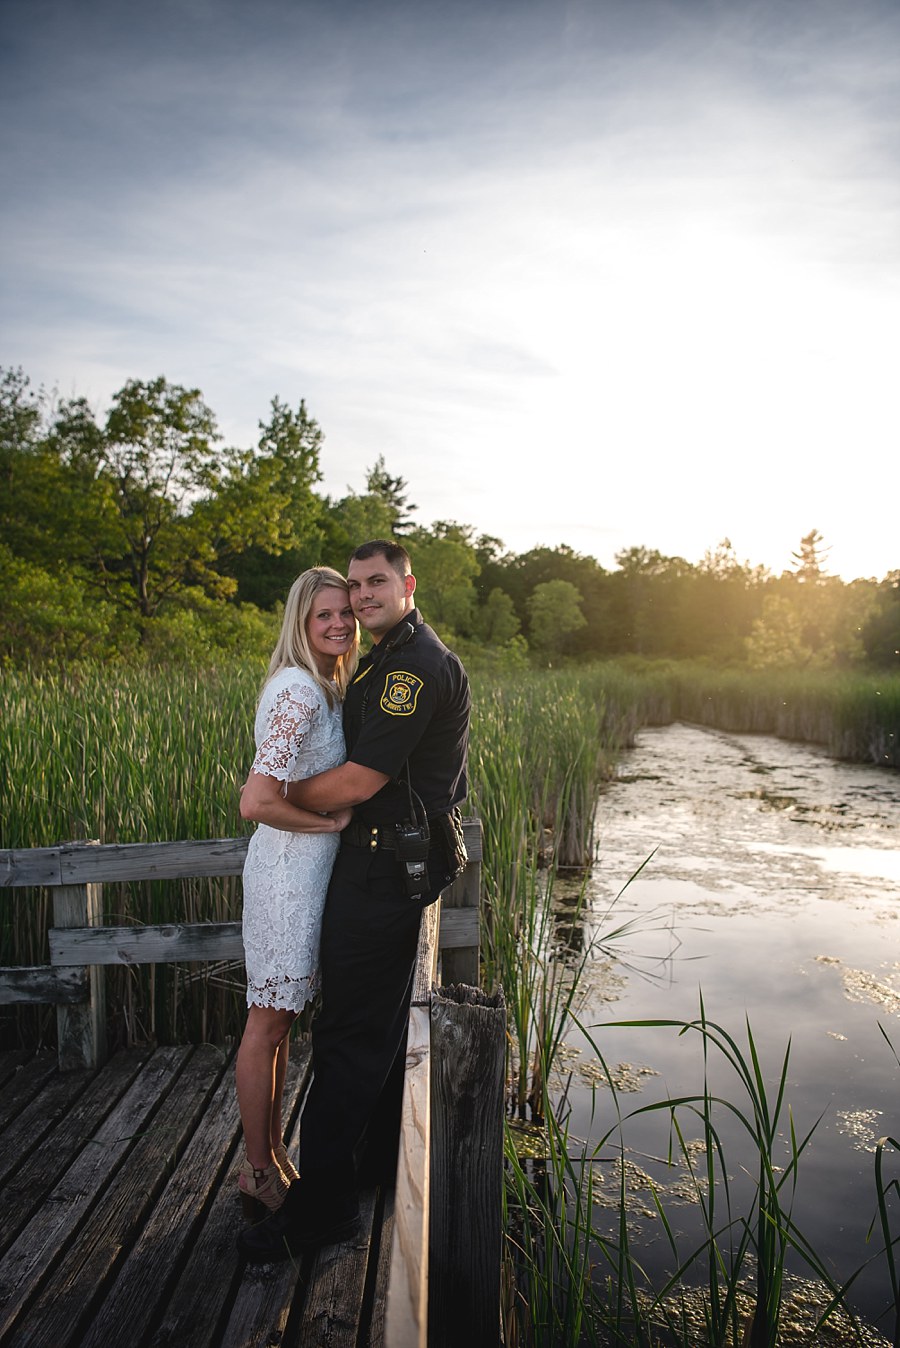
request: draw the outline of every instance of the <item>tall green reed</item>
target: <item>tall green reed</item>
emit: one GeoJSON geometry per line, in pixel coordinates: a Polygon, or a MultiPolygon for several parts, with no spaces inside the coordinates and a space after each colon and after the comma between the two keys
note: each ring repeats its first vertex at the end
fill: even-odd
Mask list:
{"type": "MultiPolygon", "coordinates": [[[[838,745],[845,756],[887,762],[895,744],[900,680],[808,680],[681,667],[630,667],[622,664],[517,674],[500,684],[475,681],[470,794],[485,829],[484,981],[503,983],[511,1013],[510,1113],[540,1125],[542,1160],[519,1162],[509,1129],[511,1230],[518,1221],[527,1268],[520,1271],[519,1295],[540,1308],[543,1342],[567,1343],[571,1333],[588,1342],[655,1344],[660,1333],[697,1348],[659,1293],[652,1293],[629,1239],[624,1135],[617,1135],[621,1193],[617,1233],[611,1238],[596,1231],[591,1218],[592,1175],[601,1153],[571,1137],[564,1106],[549,1088],[564,1033],[578,1021],[578,986],[591,948],[573,954],[566,928],[578,925],[583,890],[562,921],[554,910],[560,869],[590,864],[597,793],[619,750],[642,724],[683,718],[736,730],[763,731],[838,745]]],[[[262,668],[246,664],[213,671],[84,669],[67,676],[6,673],[6,706],[0,725],[0,846],[23,847],[94,837],[110,842],[230,836],[245,830],[238,817],[238,786],[252,758],[252,717],[262,668]]],[[[756,1217],[732,1212],[727,1186],[719,1205],[713,1181],[725,1185],[725,1156],[713,1119],[715,1108],[736,1108],[712,1095],[705,1076],[701,1094],[652,1106],[671,1113],[673,1136],[688,1144],[680,1122],[685,1109],[704,1122],[706,1169],[695,1178],[708,1234],[700,1251],[678,1254],[667,1222],[676,1268],[668,1292],[705,1259],[709,1274],[707,1337],[736,1332],[737,1270],[760,1256],[767,1270],[757,1287],[760,1333],[772,1334],[786,1249],[807,1250],[784,1201],[807,1139],[794,1138],[784,1175],[759,1152],[756,1217]]],[[[241,968],[223,965],[109,970],[115,1034],[120,1040],[222,1038],[238,1032],[243,1019],[241,968]]],[[[105,888],[108,920],[131,923],[239,917],[239,882],[200,881],[105,888]]],[[[49,912],[46,891],[6,891],[0,928],[0,963],[44,963],[49,912]]],[[[729,1060],[752,1099],[760,1095],[761,1070],[752,1047],[748,1058],[702,1017],[689,1028],[729,1060]]],[[[54,1017],[48,1010],[18,1009],[16,1022],[4,1021],[5,1043],[52,1039],[54,1017]]],[[[744,1108],[748,1131],[765,1140],[784,1102],[777,1094],[772,1109],[744,1108]]],[[[887,1138],[878,1157],[885,1206],[896,1185],[882,1182],[887,1138]]],[[[518,1319],[521,1341],[528,1341],[527,1315],[518,1319]]]]}
{"type": "Polygon", "coordinates": [[[892,1196],[895,1202],[900,1199],[900,1182],[896,1176],[888,1182],[885,1177],[885,1163],[889,1153],[900,1154],[900,1142],[888,1135],[877,1142],[875,1152],[875,1181],[877,1200],[877,1216],[884,1242],[884,1252],[887,1265],[890,1300],[888,1309],[893,1321],[892,1348],[900,1348],[900,1278],[895,1249],[900,1243],[900,1235],[895,1235],[892,1226],[890,1204],[892,1196]]]}
{"type": "MultiPolygon", "coordinates": [[[[877,1212],[869,1232],[870,1239],[876,1223],[880,1226],[884,1243],[883,1248],[887,1268],[890,1299],[887,1311],[893,1322],[893,1348],[900,1348],[900,1274],[895,1251],[900,1242],[900,1234],[894,1235],[896,1219],[896,1206],[900,1201],[900,1181],[896,1176],[888,1182],[885,1177],[885,1165],[889,1155],[900,1155],[900,1142],[889,1135],[878,1140],[875,1150],[875,1183],[877,1203],[877,1212]],[[892,1197],[895,1205],[894,1221],[892,1221],[891,1204],[892,1197]]],[[[891,1041],[883,1026],[879,1025],[879,1029],[896,1063],[900,1066],[900,1061],[891,1041]]]]}
{"type": "MultiPolygon", "coordinates": [[[[6,672],[6,711],[0,719],[0,757],[7,771],[0,775],[0,846],[31,847],[93,838],[106,843],[234,836],[247,831],[238,814],[239,786],[252,759],[252,718],[261,669],[249,664],[214,671],[83,668],[67,675],[6,672]]],[[[208,1038],[222,1040],[238,1032],[243,1018],[240,966],[115,966],[105,972],[113,1043],[208,1038]]],[[[152,924],[173,921],[226,921],[240,917],[240,885],[235,879],[182,881],[103,886],[104,920],[112,924],[152,924]]],[[[0,962],[7,964],[46,964],[50,903],[47,890],[12,890],[3,896],[0,962]]],[[[44,1008],[6,1008],[0,1025],[4,1043],[53,1041],[55,1017],[44,1008]]]]}
{"type": "MultiPolygon", "coordinates": [[[[615,1078],[589,1028],[570,1018],[596,1053],[605,1074],[615,1120],[594,1143],[572,1135],[565,1094],[545,1102],[544,1148],[537,1160],[518,1154],[514,1128],[507,1131],[507,1242],[519,1297],[507,1297],[503,1313],[516,1324],[507,1337],[542,1348],[598,1344],[657,1348],[774,1348],[782,1342],[787,1257],[793,1252],[822,1290],[824,1304],[810,1338],[833,1322],[842,1345],[870,1343],[844,1305],[848,1285],[840,1288],[793,1217],[801,1160],[820,1120],[799,1136],[786,1099],[790,1045],[770,1086],[748,1021],[744,1050],[729,1032],[707,1018],[703,1004],[697,1021],[618,1021],[594,1029],[653,1027],[700,1039],[701,1090],[623,1111],[615,1078]],[[670,1273],[656,1285],[643,1267],[629,1223],[634,1201],[629,1191],[628,1132],[635,1120],[659,1114],[669,1130],[668,1165],[689,1176],[704,1235],[687,1248],[667,1214],[661,1187],[652,1185],[652,1201],[670,1253],[670,1273]],[[597,1169],[606,1166],[618,1171],[618,1203],[612,1222],[601,1230],[594,1216],[597,1169]],[[747,1145],[726,1156],[724,1118],[737,1122],[747,1145]],[[725,1067],[736,1085],[736,1095],[712,1089],[711,1078],[725,1067]],[[734,1171],[756,1177],[753,1184],[734,1185],[734,1171]]],[[[785,1341],[798,1344],[795,1330],[785,1341]]]]}
{"type": "Polygon", "coordinates": [[[470,769],[473,802],[484,827],[484,982],[503,985],[513,1032],[510,1075],[512,1107],[520,1118],[542,1113],[542,1083],[550,1071],[579,972],[568,968],[551,898],[560,868],[585,871],[593,857],[593,823],[602,780],[609,772],[623,735],[601,696],[587,696],[576,678],[543,673],[522,676],[501,686],[475,687],[470,769]]]}
{"type": "MultiPolygon", "coordinates": [[[[211,670],[84,667],[65,675],[7,671],[5,712],[0,718],[0,847],[32,847],[93,838],[106,843],[232,836],[248,831],[238,814],[239,786],[253,757],[252,721],[262,668],[250,663],[211,670]]],[[[485,823],[489,913],[510,917],[517,931],[540,911],[535,873],[542,861],[584,867],[592,858],[592,832],[598,780],[608,769],[614,738],[602,696],[582,696],[572,672],[557,676],[524,672],[502,686],[476,686],[472,752],[473,801],[485,823]]],[[[237,1032],[243,1016],[239,968],[161,966],[108,971],[108,997],[116,1040],[226,1037],[237,1032]]],[[[105,921],[124,924],[234,920],[240,915],[240,887],[236,881],[190,881],[104,887],[105,921]]],[[[8,890],[0,936],[0,962],[14,964],[47,962],[48,892],[8,890]]],[[[53,1016],[20,1007],[1,1023],[28,1043],[52,1036],[53,1016]]]]}
{"type": "Polygon", "coordinates": [[[616,682],[622,680],[640,724],[666,724],[679,719],[738,733],[766,733],[786,739],[822,744],[834,758],[900,768],[900,674],[859,671],[721,669],[692,662],[624,662],[606,667],[611,679],[609,697],[616,682]]]}

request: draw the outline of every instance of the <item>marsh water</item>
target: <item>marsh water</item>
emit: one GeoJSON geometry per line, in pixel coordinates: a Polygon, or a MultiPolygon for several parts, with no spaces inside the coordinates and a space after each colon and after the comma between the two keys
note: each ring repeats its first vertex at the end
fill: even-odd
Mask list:
{"type": "MultiPolygon", "coordinates": [[[[573,943],[576,950],[592,947],[581,982],[580,1016],[589,1033],[569,1035],[563,1061],[574,1135],[598,1139],[615,1124],[615,1100],[600,1064],[601,1053],[615,1081],[619,1109],[625,1114],[661,1098],[701,1092],[704,1077],[700,1037],[664,1028],[610,1027],[609,1022],[640,1019],[695,1020],[702,997],[707,1019],[729,1031],[748,1060],[747,1019],[770,1087],[777,1081],[790,1040],[780,1162],[786,1164],[791,1116],[799,1139],[815,1129],[800,1160],[794,1217],[839,1283],[874,1256],[881,1239],[865,1240],[876,1209],[875,1142],[884,1135],[900,1136],[900,1069],[885,1035],[900,1056],[900,773],[834,761],[816,747],[683,725],[643,730],[602,796],[597,818],[598,855],[573,943]]],[[[657,1275],[673,1266],[669,1245],[652,1201],[651,1179],[684,1252],[700,1244],[702,1229],[688,1165],[666,1163],[669,1133],[664,1114],[629,1119],[624,1125],[631,1228],[642,1263],[657,1275]]],[[[725,1109],[716,1114],[737,1209],[752,1191],[753,1150],[742,1127],[725,1109]]],[[[881,1316],[889,1299],[884,1262],[879,1260],[858,1278],[851,1301],[869,1322],[892,1334],[893,1325],[881,1316]]],[[[594,1166],[597,1228],[618,1201],[618,1167],[603,1160],[594,1166]]],[[[708,1061],[712,1088],[747,1113],[750,1100],[720,1054],[708,1061]]],[[[702,1136],[697,1119],[684,1110],[679,1116],[689,1142],[702,1136]]],[[[889,1157],[889,1178],[900,1174],[900,1156],[889,1157]]]]}

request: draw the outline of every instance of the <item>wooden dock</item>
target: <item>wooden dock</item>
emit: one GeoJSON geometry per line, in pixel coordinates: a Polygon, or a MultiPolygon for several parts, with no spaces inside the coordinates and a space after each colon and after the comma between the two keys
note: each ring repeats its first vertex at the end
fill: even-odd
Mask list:
{"type": "MultiPolygon", "coordinates": [[[[423,914],[410,1012],[396,1183],[361,1194],[362,1229],[355,1239],[282,1264],[246,1265],[234,1243],[242,1222],[236,1180],[241,1134],[234,1084],[233,1051],[205,1044],[123,1050],[106,1060],[104,965],[230,958],[240,951],[240,923],[170,924],[139,929],[101,926],[100,886],[121,879],[240,874],[247,839],[100,846],[82,845],[0,852],[0,884],[52,894],[54,924],[49,933],[50,966],[0,969],[0,1001],[56,1004],[59,1045],[54,1053],[0,1053],[0,1344],[22,1348],[163,1348],[276,1348],[496,1348],[499,1339],[504,1021],[502,994],[488,998],[477,989],[481,835],[477,819],[465,822],[469,860],[465,873],[423,914]]],[[[309,1043],[295,1039],[285,1097],[288,1149],[295,1161],[300,1115],[311,1072],[309,1043]]]]}
{"type": "MultiPolygon", "coordinates": [[[[119,1052],[102,1069],[60,1073],[55,1053],[29,1058],[7,1052],[0,1060],[0,1343],[33,1348],[103,1348],[118,1342],[141,1348],[244,1348],[251,1345],[331,1345],[335,1348],[383,1345],[388,1272],[393,1226],[393,1191],[362,1194],[362,1229],[356,1240],[283,1265],[244,1265],[234,1243],[242,1222],[236,1182],[240,1133],[231,1057],[210,1045],[119,1052]]],[[[294,1043],[287,1091],[293,1140],[310,1067],[308,1044],[294,1043]]]]}

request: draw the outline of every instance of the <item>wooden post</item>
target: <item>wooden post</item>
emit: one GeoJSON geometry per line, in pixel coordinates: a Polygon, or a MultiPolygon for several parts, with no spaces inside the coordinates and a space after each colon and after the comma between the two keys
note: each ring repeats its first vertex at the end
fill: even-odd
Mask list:
{"type": "Polygon", "coordinates": [[[459,912],[459,917],[470,920],[465,924],[471,928],[471,935],[464,938],[466,943],[449,945],[444,939],[441,944],[441,980],[446,985],[461,983],[476,987],[480,985],[480,945],[478,933],[478,924],[480,916],[482,836],[480,820],[473,817],[464,820],[466,844],[470,860],[465,870],[442,895],[442,931],[446,931],[449,940],[454,918],[459,912]]]}
{"type": "Polygon", "coordinates": [[[437,961],[437,944],[441,901],[423,909],[410,1007],[395,1195],[390,1271],[386,1295],[384,1344],[390,1348],[423,1348],[427,1347],[429,1258],[431,1070],[429,1008],[437,961]]]}
{"type": "Polygon", "coordinates": [[[502,990],[492,997],[468,986],[438,988],[432,996],[431,1021],[432,1080],[429,1348],[497,1348],[500,1338],[500,1277],[502,1244],[503,1126],[506,1031],[506,1009],[502,990]]]}
{"type": "MultiPolygon", "coordinates": [[[[96,966],[85,966],[87,999],[77,1004],[57,1006],[58,1052],[59,1068],[63,1071],[98,1067],[107,1059],[104,969],[96,966]]],[[[58,928],[96,926],[102,922],[102,886],[98,883],[56,886],[53,891],[54,926],[58,928]]]]}

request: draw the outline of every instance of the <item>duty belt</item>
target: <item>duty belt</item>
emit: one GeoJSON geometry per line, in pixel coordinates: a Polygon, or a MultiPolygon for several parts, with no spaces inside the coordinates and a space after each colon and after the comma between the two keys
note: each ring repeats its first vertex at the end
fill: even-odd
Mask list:
{"type": "MultiPolygon", "coordinates": [[[[359,820],[353,820],[340,834],[342,844],[359,847],[366,847],[373,851],[381,849],[393,850],[397,848],[395,829],[396,824],[369,825],[359,820]]],[[[432,842],[435,841],[434,824],[444,816],[432,816],[427,820],[432,829],[432,842]]]]}
{"type": "Polygon", "coordinates": [[[361,821],[353,820],[341,833],[341,844],[359,847],[367,847],[373,851],[381,849],[396,850],[395,824],[379,825],[367,825],[361,821]]]}

